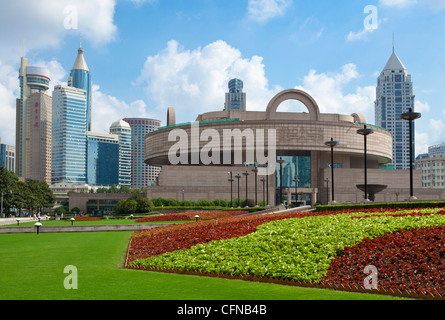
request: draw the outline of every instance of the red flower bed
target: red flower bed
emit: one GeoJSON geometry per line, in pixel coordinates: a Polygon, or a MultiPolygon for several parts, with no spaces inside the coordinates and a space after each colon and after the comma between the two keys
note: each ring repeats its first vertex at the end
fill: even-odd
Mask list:
{"type": "Polygon", "coordinates": [[[331,264],[326,277],[322,279],[320,283],[338,285],[343,284],[364,287],[364,279],[368,275],[364,273],[364,268],[369,265],[374,265],[378,271],[378,288],[408,290],[418,293],[439,293],[445,296],[445,226],[414,229],[392,233],[371,240],[367,239],[355,246],[346,248],[343,253],[336,257],[331,264]]]}
{"type": "Polygon", "coordinates": [[[269,222],[277,220],[302,216],[305,214],[299,213],[282,213],[284,214],[264,215],[218,219],[211,221],[205,221],[197,223],[176,225],[135,232],[131,240],[127,256],[128,262],[138,259],[146,258],[178,250],[184,250],[201,243],[207,243],[213,240],[221,240],[244,236],[251,233],[255,232],[257,226],[269,222]]]}
{"type": "Polygon", "coordinates": [[[249,213],[246,211],[209,211],[205,212],[192,212],[176,214],[170,214],[154,216],[144,218],[136,219],[135,221],[136,223],[151,222],[174,221],[188,221],[195,220],[195,216],[198,215],[200,220],[207,220],[219,218],[232,217],[237,216],[249,213]]]}

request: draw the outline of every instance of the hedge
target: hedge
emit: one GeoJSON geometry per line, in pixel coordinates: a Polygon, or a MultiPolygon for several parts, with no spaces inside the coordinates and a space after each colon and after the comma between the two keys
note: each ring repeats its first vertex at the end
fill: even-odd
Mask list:
{"type": "Polygon", "coordinates": [[[365,209],[382,208],[399,209],[397,208],[404,209],[429,208],[436,207],[445,207],[445,201],[421,201],[417,202],[405,202],[383,203],[356,204],[325,205],[316,205],[316,212],[331,211],[348,210],[365,209]]]}

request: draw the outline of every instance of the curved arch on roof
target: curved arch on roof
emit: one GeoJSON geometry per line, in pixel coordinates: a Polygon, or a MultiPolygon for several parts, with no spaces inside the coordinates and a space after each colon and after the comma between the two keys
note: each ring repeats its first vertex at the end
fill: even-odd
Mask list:
{"type": "Polygon", "coordinates": [[[310,115],[310,120],[317,121],[320,117],[320,111],[318,105],[312,96],[305,92],[301,90],[297,89],[289,89],[279,93],[270,101],[266,110],[266,120],[273,120],[279,118],[275,115],[277,114],[277,110],[281,103],[288,100],[295,100],[299,101],[305,105],[310,115]]]}

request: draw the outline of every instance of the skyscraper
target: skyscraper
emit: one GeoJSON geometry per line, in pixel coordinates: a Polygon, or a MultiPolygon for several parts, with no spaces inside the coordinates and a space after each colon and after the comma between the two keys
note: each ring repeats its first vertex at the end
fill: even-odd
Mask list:
{"type": "Polygon", "coordinates": [[[236,78],[229,81],[228,88],[229,86],[229,92],[226,94],[224,111],[246,111],[246,93],[243,93],[243,82],[236,78]]]}
{"type": "MultiPolygon", "coordinates": [[[[383,70],[378,78],[375,106],[375,119],[376,125],[384,128],[393,134],[393,160],[392,164],[395,169],[410,169],[410,155],[409,122],[405,120],[401,119],[401,114],[409,112],[410,107],[414,112],[414,103],[415,97],[413,94],[413,84],[407,70],[393,49],[392,54],[383,70]]],[[[414,159],[415,152],[413,147],[413,157],[414,159]]],[[[413,135],[413,146],[415,139],[413,135]]]]}
{"type": "Polygon", "coordinates": [[[130,125],[132,130],[132,155],[131,188],[142,188],[153,185],[161,169],[147,165],[144,161],[145,145],[145,135],[156,130],[161,126],[161,122],[159,120],[142,118],[126,118],[123,120],[130,125]]]}
{"type": "Polygon", "coordinates": [[[119,185],[119,136],[111,134],[88,132],[87,135],[87,183],[91,186],[110,186],[114,184],[119,185]]]}
{"type": "Polygon", "coordinates": [[[80,47],[78,50],[78,54],[75,62],[73,66],[69,77],[67,82],[69,86],[85,90],[87,98],[87,131],[91,131],[92,113],[92,84],[91,75],[88,67],[85,60],[84,55],[84,50],[80,47]]]}
{"type": "Polygon", "coordinates": [[[63,86],[59,85],[54,88],[53,97],[53,131],[52,140],[53,144],[52,151],[52,183],[64,182],[75,183],[86,183],[87,173],[86,167],[87,153],[87,91],[68,86],[63,86]]]}
{"type": "Polygon", "coordinates": [[[110,125],[110,134],[118,135],[119,139],[119,186],[131,186],[131,179],[132,151],[132,130],[129,124],[123,120],[119,120],[110,125]]]}
{"type": "Polygon", "coordinates": [[[50,81],[49,70],[41,67],[28,66],[28,58],[22,57],[19,75],[20,85],[20,99],[17,99],[16,108],[16,174],[22,178],[50,182],[51,178],[51,147],[52,117],[52,98],[47,95],[50,81]]]}
{"type": "Polygon", "coordinates": [[[0,167],[5,167],[7,170],[11,171],[15,171],[15,147],[4,144],[1,143],[1,137],[0,139],[0,167]]]}

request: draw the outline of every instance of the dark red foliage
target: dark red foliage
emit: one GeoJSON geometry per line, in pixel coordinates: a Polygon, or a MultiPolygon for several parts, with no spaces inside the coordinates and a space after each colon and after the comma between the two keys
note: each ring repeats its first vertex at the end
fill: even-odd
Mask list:
{"type": "Polygon", "coordinates": [[[418,293],[439,293],[445,296],[445,226],[439,226],[420,229],[414,229],[392,233],[371,240],[367,239],[355,246],[346,248],[343,252],[332,261],[326,277],[320,281],[324,284],[347,285],[364,287],[364,280],[367,275],[363,272],[367,265],[374,265],[378,271],[378,288],[389,289],[409,290],[418,293]]]}

